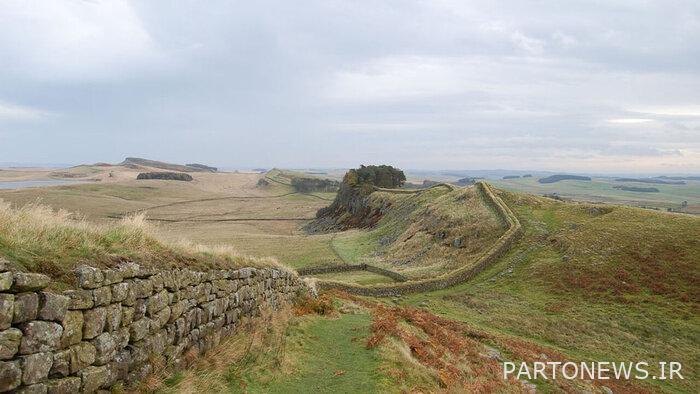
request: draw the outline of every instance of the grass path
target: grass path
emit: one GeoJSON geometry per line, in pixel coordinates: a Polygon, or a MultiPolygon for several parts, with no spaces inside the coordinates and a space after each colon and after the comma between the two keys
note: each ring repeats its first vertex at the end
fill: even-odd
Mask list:
{"type": "Polygon", "coordinates": [[[292,367],[287,371],[271,368],[257,368],[245,374],[243,378],[247,393],[363,393],[380,392],[377,383],[382,380],[379,373],[380,359],[376,350],[367,350],[365,345],[371,319],[368,313],[342,314],[336,318],[315,318],[290,325],[287,334],[283,365],[287,364],[292,367]]]}

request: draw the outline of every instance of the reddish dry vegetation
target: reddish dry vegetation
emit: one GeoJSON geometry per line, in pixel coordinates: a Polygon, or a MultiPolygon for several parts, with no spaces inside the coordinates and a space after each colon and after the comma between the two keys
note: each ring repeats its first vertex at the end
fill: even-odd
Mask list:
{"type": "MultiPolygon", "coordinates": [[[[453,391],[479,393],[506,392],[530,392],[531,388],[514,378],[504,379],[502,361],[523,361],[531,365],[536,361],[575,361],[552,349],[523,340],[483,331],[464,323],[439,317],[425,310],[401,307],[389,307],[342,293],[334,293],[339,297],[349,299],[370,309],[374,317],[371,329],[372,335],[367,342],[367,348],[379,346],[389,336],[401,341],[407,345],[413,357],[422,365],[432,371],[442,389],[449,392],[453,391]]],[[[603,384],[617,393],[651,393],[648,389],[636,385],[632,382],[621,380],[606,380],[603,384]]],[[[591,382],[559,380],[549,380],[550,384],[566,392],[577,392],[584,388],[591,388],[591,382]]],[[[405,379],[406,371],[391,371],[390,375],[398,380],[405,379]]],[[[419,387],[414,391],[421,391],[419,387]]]]}
{"type": "Polygon", "coordinates": [[[305,294],[296,299],[293,308],[293,312],[296,316],[309,315],[307,314],[326,315],[331,314],[335,309],[333,303],[333,299],[327,294],[323,294],[318,297],[314,298],[306,294],[305,294]]]}

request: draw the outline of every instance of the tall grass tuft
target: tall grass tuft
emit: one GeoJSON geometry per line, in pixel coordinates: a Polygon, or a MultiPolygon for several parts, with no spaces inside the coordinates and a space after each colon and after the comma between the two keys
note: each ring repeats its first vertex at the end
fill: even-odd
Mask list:
{"type": "Polygon", "coordinates": [[[68,273],[77,265],[83,263],[105,267],[127,260],[134,260],[144,265],[164,268],[185,267],[200,269],[251,266],[259,266],[285,268],[272,258],[258,259],[241,255],[228,246],[209,247],[184,241],[176,244],[167,244],[157,238],[153,227],[146,219],[144,213],[126,217],[111,225],[101,225],[88,222],[82,217],[63,210],[54,210],[47,206],[35,203],[16,208],[0,199],[0,257],[4,257],[28,271],[43,272],[59,280],[68,280],[68,273]]]}

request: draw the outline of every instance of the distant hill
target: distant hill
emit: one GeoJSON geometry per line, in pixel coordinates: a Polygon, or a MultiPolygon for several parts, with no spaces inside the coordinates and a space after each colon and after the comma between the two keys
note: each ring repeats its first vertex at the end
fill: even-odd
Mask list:
{"type": "Polygon", "coordinates": [[[587,176],[567,175],[561,175],[557,174],[559,175],[553,175],[548,177],[542,178],[537,181],[540,183],[553,183],[558,182],[564,180],[574,180],[591,181],[591,178],[587,176]]]}
{"type": "Polygon", "coordinates": [[[615,181],[622,182],[636,182],[641,183],[660,184],[683,185],[687,183],[682,180],[674,180],[671,178],[658,179],[656,178],[616,178],[615,181]]]}
{"type": "Polygon", "coordinates": [[[128,166],[143,166],[156,168],[173,171],[184,172],[216,172],[217,168],[207,166],[200,164],[192,164],[184,165],[176,164],[140,158],[128,157],[119,165],[128,166]]]}

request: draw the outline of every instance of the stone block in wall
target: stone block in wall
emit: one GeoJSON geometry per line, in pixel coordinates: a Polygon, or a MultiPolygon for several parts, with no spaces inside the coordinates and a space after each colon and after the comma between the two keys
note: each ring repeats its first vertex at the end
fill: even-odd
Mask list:
{"type": "Polygon", "coordinates": [[[9,328],[0,332],[0,360],[8,360],[13,358],[18,352],[22,336],[22,332],[16,328],[9,328]]]}
{"type": "Polygon", "coordinates": [[[13,281],[13,273],[11,272],[0,272],[0,291],[6,291],[10,289],[12,285],[13,281]]]}
{"type": "Polygon", "coordinates": [[[21,356],[19,358],[22,369],[22,383],[28,385],[40,382],[48,378],[49,372],[53,363],[53,354],[49,352],[45,352],[43,353],[37,353],[21,356]]]}
{"type": "Polygon", "coordinates": [[[129,326],[130,338],[130,342],[134,343],[143,339],[149,333],[151,320],[145,317],[135,321],[129,326]]]}
{"type": "Polygon", "coordinates": [[[119,265],[117,268],[123,279],[130,279],[136,277],[140,269],[139,265],[133,262],[127,262],[119,265]]]}
{"type": "Polygon", "coordinates": [[[122,308],[120,304],[111,304],[106,307],[106,319],[105,330],[110,332],[117,330],[121,326],[122,316],[122,308]]]}
{"type": "Polygon", "coordinates": [[[20,292],[27,292],[41,290],[48,286],[50,282],[50,277],[45,275],[36,273],[31,273],[17,272],[13,274],[13,282],[11,287],[11,291],[19,293],[20,292]]]}
{"type": "Polygon", "coordinates": [[[78,374],[82,381],[82,391],[87,393],[91,393],[95,392],[102,387],[107,383],[109,377],[108,370],[106,366],[90,366],[80,371],[78,374]]]}
{"type": "Polygon", "coordinates": [[[96,354],[94,364],[99,365],[104,365],[108,363],[116,354],[117,348],[117,344],[112,334],[104,332],[91,341],[96,350],[96,354]]]}
{"type": "Polygon", "coordinates": [[[67,296],[46,292],[41,292],[38,294],[39,298],[38,318],[43,320],[56,321],[60,321],[63,319],[68,307],[70,300],[67,296]]]}
{"type": "Polygon", "coordinates": [[[63,332],[63,328],[59,323],[38,320],[22,323],[19,327],[23,333],[19,349],[19,354],[29,354],[43,352],[48,352],[59,349],[60,340],[63,332]]]}
{"type": "Polygon", "coordinates": [[[15,296],[11,294],[0,294],[0,330],[6,329],[10,327],[12,323],[14,311],[14,304],[15,296]]]}
{"type": "Polygon", "coordinates": [[[122,272],[116,269],[109,269],[103,271],[104,278],[103,283],[103,285],[109,285],[114,284],[120,282],[122,282],[123,278],[122,272]]]}
{"type": "Polygon", "coordinates": [[[138,299],[134,305],[134,315],[133,319],[135,320],[139,320],[143,318],[146,314],[147,306],[147,300],[145,299],[138,299]]]}
{"type": "Polygon", "coordinates": [[[149,317],[151,317],[166,307],[169,303],[169,296],[167,290],[163,290],[153,295],[148,298],[146,303],[147,313],[149,317]]]}
{"type": "Polygon", "coordinates": [[[13,319],[12,323],[15,324],[36,319],[38,311],[38,295],[35,293],[22,293],[16,295],[14,302],[13,319]]]}
{"type": "Polygon", "coordinates": [[[130,285],[129,282],[120,282],[111,285],[111,294],[112,302],[118,303],[124,301],[127,297],[130,285]]]}
{"type": "Polygon", "coordinates": [[[47,390],[47,394],[74,394],[79,392],[81,387],[81,379],[78,377],[64,377],[66,378],[48,380],[46,383],[47,390]]]}
{"type": "Polygon", "coordinates": [[[137,299],[146,298],[152,295],[153,291],[153,286],[152,282],[148,279],[140,279],[136,278],[131,282],[131,286],[134,290],[134,295],[137,299]]]}
{"type": "Polygon", "coordinates": [[[151,318],[151,322],[150,331],[154,332],[162,328],[168,323],[170,315],[170,307],[166,307],[158,312],[151,318]]]}
{"type": "Polygon", "coordinates": [[[71,375],[86,368],[94,363],[96,356],[96,349],[91,343],[87,342],[81,342],[81,343],[74,345],[69,348],[70,352],[70,367],[71,375]]]}
{"type": "Polygon", "coordinates": [[[22,387],[15,392],[18,394],[47,394],[47,386],[43,383],[38,383],[31,385],[22,387]]]}
{"type": "Polygon", "coordinates": [[[134,307],[124,306],[122,306],[122,326],[125,327],[129,326],[132,322],[134,317],[134,307]]]}
{"type": "Polygon", "coordinates": [[[0,392],[3,392],[11,390],[17,387],[21,384],[22,372],[19,360],[14,360],[12,361],[0,361],[0,392]]]}
{"type": "Polygon", "coordinates": [[[123,327],[113,333],[115,341],[117,345],[117,349],[120,350],[124,348],[128,345],[130,337],[130,332],[128,327],[123,327]]]}
{"type": "Polygon", "coordinates": [[[103,286],[93,290],[93,296],[94,306],[103,306],[107,305],[111,303],[112,292],[110,286],[103,286]]]}
{"type": "Polygon", "coordinates": [[[62,293],[66,296],[70,298],[68,309],[73,310],[78,310],[89,309],[94,306],[93,295],[91,290],[78,289],[76,290],[67,290],[62,293]]]}
{"type": "Polygon", "coordinates": [[[83,317],[84,321],[83,328],[83,339],[92,339],[96,337],[103,332],[106,322],[106,307],[99,307],[97,308],[91,309],[83,311],[83,317]]]}
{"type": "Polygon", "coordinates": [[[78,310],[68,310],[65,314],[61,324],[63,328],[63,332],[59,344],[60,348],[66,348],[71,345],[79,343],[83,338],[83,313],[78,310]]]}
{"type": "Polygon", "coordinates": [[[108,381],[111,383],[121,381],[125,381],[128,379],[129,365],[131,358],[131,353],[127,350],[123,350],[118,352],[113,359],[108,365],[109,376],[108,381]]]}
{"type": "Polygon", "coordinates": [[[175,303],[170,306],[170,317],[168,322],[171,323],[173,322],[181,316],[184,312],[187,306],[187,304],[184,300],[179,302],[175,303]]]}
{"type": "Polygon", "coordinates": [[[84,289],[94,289],[102,286],[104,276],[101,270],[96,268],[85,265],[81,265],[75,269],[75,272],[79,286],[84,289]]]}
{"type": "Polygon", "coordinates": [[[59,351],[53,353],[53,363],[49,373],[49,377],[64,377],[70,375],[71,349],[67,349],[59,351]]]}

